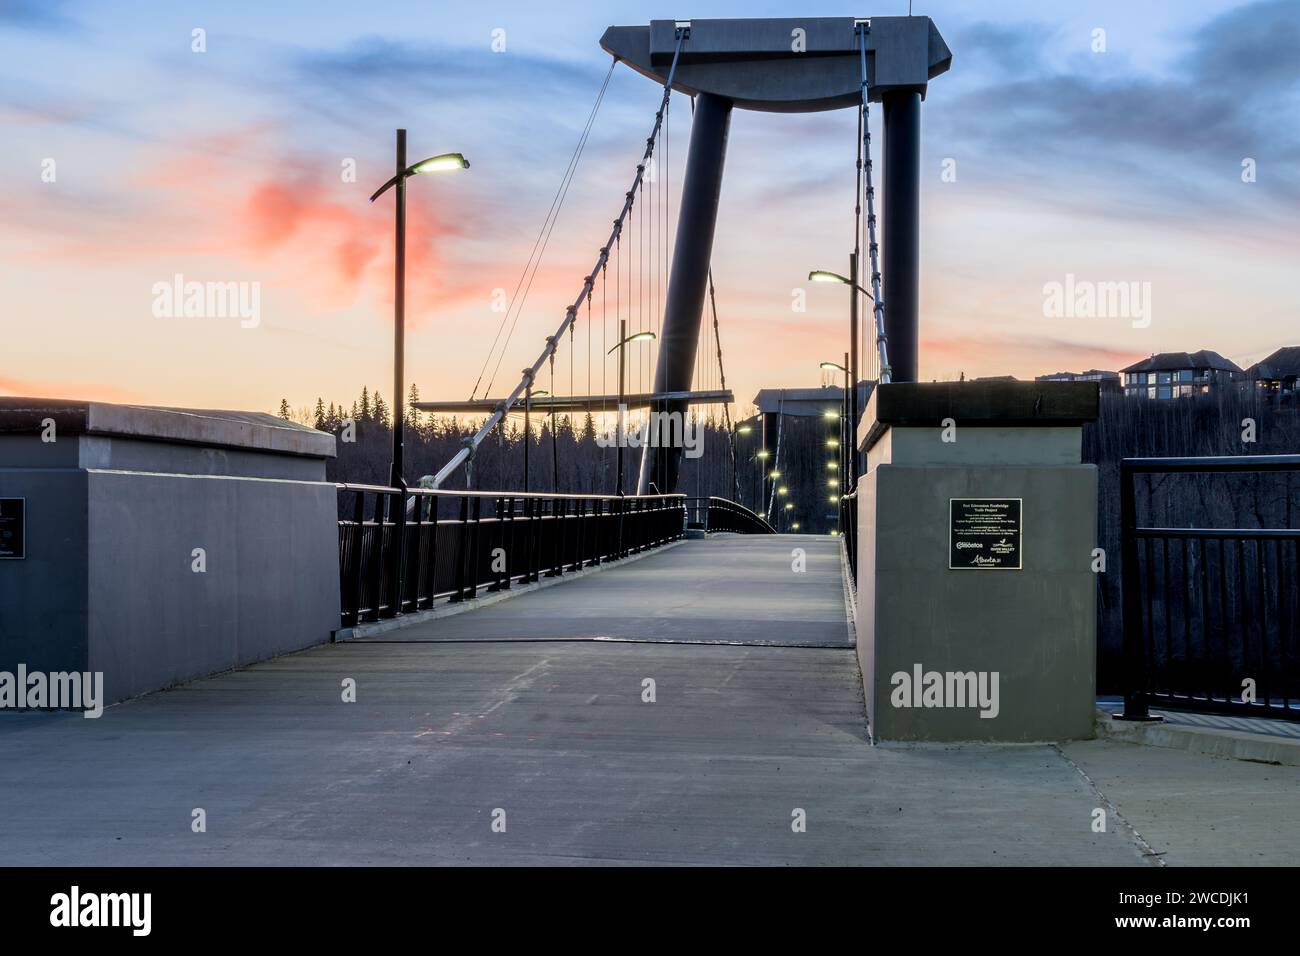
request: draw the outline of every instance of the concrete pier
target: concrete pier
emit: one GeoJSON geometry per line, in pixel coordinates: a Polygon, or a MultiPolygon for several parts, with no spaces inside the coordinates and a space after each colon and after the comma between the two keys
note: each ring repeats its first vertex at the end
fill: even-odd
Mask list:
{"type": "Polygon", "coordinates": [[[1096,583],[1092,565],[1096,536],[1097,492],[1095,466],[1081,463],[1081,424],[1096,416],[1097,395],[1095,383],[897,383],[874,390],[858,438],[868,466],[858,485],[858,646],[871,725],[876,741],[1050,741],[1092,736],[1095,695],[1096,583]]]}
{"type": "Polygon", "coordinates": [[[334,437],[266,414],[121,405],[44,399],[0,398],[0,498],[21,499],[25,550],[21,558],[0,561],[0,671],[102,672],[105,697],[111,702],[326,641],[339,622],[337,491],[325,478],[325,460],[334,455],[334,437]]]}

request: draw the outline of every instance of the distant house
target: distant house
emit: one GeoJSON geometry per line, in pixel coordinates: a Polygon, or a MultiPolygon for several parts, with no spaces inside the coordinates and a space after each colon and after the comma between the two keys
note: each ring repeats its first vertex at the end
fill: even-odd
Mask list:
{"type": "Polygon", "coordinates": [[[1241,377],[1243,373],[1239,366],[1213,351],[1201,350],[1193,353],[1173,352],[1155,354],[1122,370],[1125,395],[1155,399],[1167,399],[1190,396],[1229,384],[1241,377]]]}
{"type": "Polygon", "coordinates": [[[1093,369],[1077,373],[1071,372],[1060,372],[1035,377],[1035,381],[1043,382],[1058,381],[1095,381],[1099,383],[1099,390],[1103,392],[1118,392],[1120,388],[1120,376],[1118,372],[1093,369]]]}
{"type": "Polygon", "coordinates": [[[1254,382],[1257,388],[1284,401],[1293,401],[1296,395],[1297,381],[1300,376],[1300,345],[1281,348],[1248,368],[1245,373],[1248,380],[1254,382]]]}

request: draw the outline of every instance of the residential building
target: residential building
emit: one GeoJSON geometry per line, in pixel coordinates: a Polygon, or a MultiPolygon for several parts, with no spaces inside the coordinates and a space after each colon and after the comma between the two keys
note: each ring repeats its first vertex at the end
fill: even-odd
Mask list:
{"type": "Polygon", "coordinates": [[[1214,351],[1202,350],[1192,353],[1178,352],[1156,353],[1146,359],[1122,369],[1125,395],[1159,400],[1190,396],[1232,383],[1243,375],[1242,368],[1214,351]]]}
{"type": "Polygon", "coordinates": [[[1285,402],[1295,400],[1297,381],[1300,376],[1300,346],[1281,347],[1270,355],[1248,368],[1245,374],[1248,380],[1254,382],[1256,387],[1262,391],[1285,402]]]}
{"type": "Polygon", "coordinates": [[[1101,392],[1119,392],[1121,385],[1121,380],[1118,372],[1093,369],[1077,373],[1064,371],[1035,377],[1035,381],[1045,382],[1056,381],[1097,381],[1101,392]]]}

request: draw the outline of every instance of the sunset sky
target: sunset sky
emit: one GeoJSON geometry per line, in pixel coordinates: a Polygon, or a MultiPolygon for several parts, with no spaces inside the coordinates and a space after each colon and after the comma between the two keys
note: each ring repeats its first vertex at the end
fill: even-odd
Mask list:
{"type": "MultiPolygon", "coordinates": [[[[393,128],[408,128],[411,159],[456,149],[471,159],[470,171],[415,179],[410,186],[407,375],[427,398],[467,398],[499,327],[492,290],[513,290],[610,62],[597,43],[605,27],[665,17],[789,16],[808,11],[807,3],[697,2],[677,11],[642,3],[75,2],[0,0],[0,263],[4,292],[0,394],[274,411],[283,396],[295,407],[353,399],[363,385],[391,391],[392,199],[366,200],[392,172],[393,128]],[[153,287],[179,274],[192,281],[260,282],[260,321],[155,316],[153,287]],[[191,51],[193,29],[206,31],[206,53],[191,51]],[[493,30],[505,30],[506,52],[492,51],[493,30]],[[345,182],[340,170],[352,159],[357,181],[345,182]]],[[[953,51],[952,71],[932,81],[923,114],[921,372],[922,379],[1120,367],[1154,351],[1215,349],[1244,366],[1283,345],[1300,345],[1300,66],[1300,4],[1293,2],[917,2],[914,13],[932,16],[953,51]],[[1124,318],[1045,318],[1043,285],[1066,278],[1150,283],[1152,315],[1145,329],[1124,318]],[[955,159],[956,182],[941,180],[944,159],[955,159]],[[1242,182],[1244,159],[1254,159],[1257,181],[1242,182]],[[1093,52],[1095,29],[1105,30],[1106,52],[1093,52]]],[[[845,296],[827,288],[809,289],[806,314],[790,310],[809,268],[843,268],[853,240],[854,111],[805,115],[734,114],[713,264],[729,382],[744,408],[759,387],[817,385],[819,363],[845,351],[845,296]]],[[[578,292],[628,188],[661,92],[652,82],[619,65],[492,392],[499,396],[534,358],[578,292]]],[[[668,185],[678,185],[689,134],[690,100],[677,95],[670,118],[668,185]]],[[[870,8],[825,2],[818,16],[906,14],[905,0],[870,8]]],[[[575,377],[585,390],[586,356],[581,330],[575,377]]]]}

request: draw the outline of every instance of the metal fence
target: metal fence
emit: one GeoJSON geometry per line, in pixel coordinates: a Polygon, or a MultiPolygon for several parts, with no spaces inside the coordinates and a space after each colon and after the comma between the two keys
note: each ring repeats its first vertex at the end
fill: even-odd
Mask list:
{"type": "Polygon", "coordinates": [[[708,532],[728,532],[750,534],[775,534],[775,530],[766,519],[743,505],[727,499],[716,497],[686,499],[688,527],[702,529],[708,532]]]}
{"type": "Polygon", "coordinates": [[[851,578],[855,586],[857,582],[857,489],[848,494],[840,496],[839,503],[839,528],[842,536],[850,571],[851,578]]]}
{"type": "Polygon", "coordinates": [[[1300,528],[1167,528],[1139,526],[1134,485],[1138,474],[1210,474],[1300,471],[1300,455],[1230,457],[1125,459],[1120,463],[1125,719],[1149,720],[1149,705],[1223,713],[1300,719],[1300,649],[1296,633],[1300,617],[1300,582],[1296,581],[1300,554],[1300,528]]]}
{"type": "Polygon", "coordinates": [[[339,552],[343,627],[426,609],[441,601],[457,602],[475,598],[480,590],[496,591],[593,566],[668,543],[683,537],[686,515],[685,495],[607,496],[400,489],[381,486],[343,484],[339,487],[339,552]]]}

